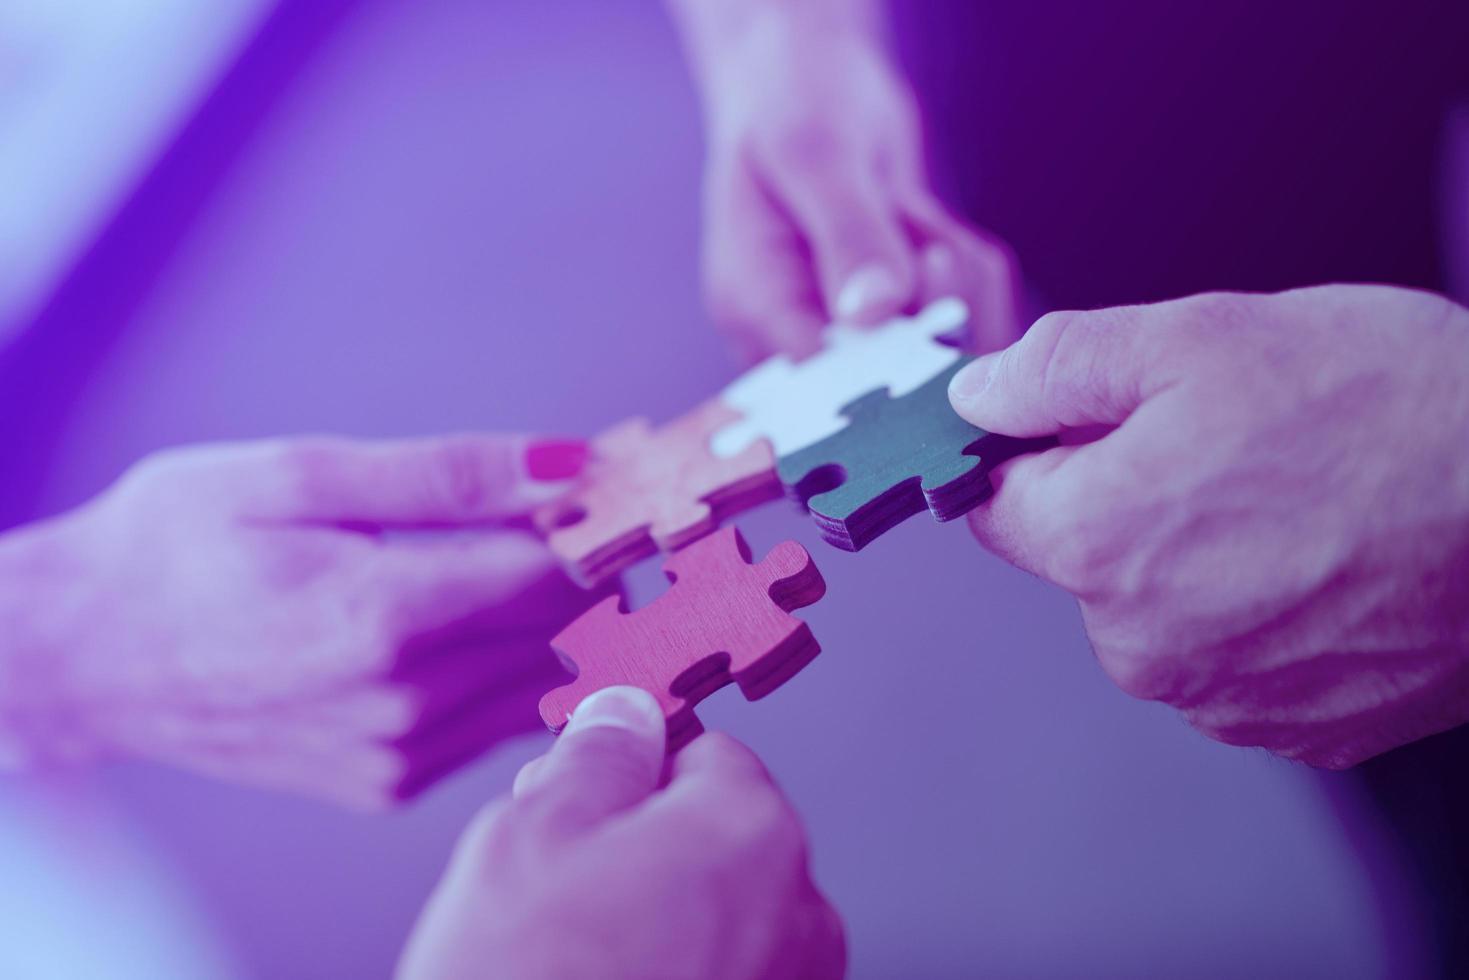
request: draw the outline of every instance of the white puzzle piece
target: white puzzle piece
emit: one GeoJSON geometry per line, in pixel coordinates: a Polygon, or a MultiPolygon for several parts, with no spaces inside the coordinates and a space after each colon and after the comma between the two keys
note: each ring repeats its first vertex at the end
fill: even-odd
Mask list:
{"type": "Polygon", "coordinates": [[[709,445],[715,456],[733,457],[761,438],[769,439],[777,458],[799,450],[843,430],[849,421],[839,414],[841,407],[860,395],[885,386],[895,398],[911,392],[955,362],[961,355],[959,348],[939,343],[937,338],[955,331],[967,321],[967,306],[955,297],[936,300],[913,317],[899,317],[878,328],[864,329],[838,324],[826,330],[823,350],[798,363],[783,354],[766,359],[735,380],[721,394],[721,400],[744,417],[714,432],[709,445]]]}

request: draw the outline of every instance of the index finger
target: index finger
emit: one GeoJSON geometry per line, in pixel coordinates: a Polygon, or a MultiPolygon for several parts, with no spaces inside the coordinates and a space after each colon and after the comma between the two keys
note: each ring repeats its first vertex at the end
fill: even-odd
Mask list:
{"type": "Polygon", "coordinates": [[[285,440],[263,444],[239,461],[252,466],[241,489],[250,495],[245,505],[262,518],[301,522],[403,527],[457,526],[497,521],[523,515],[554,498],[587,459],[587,446],[577,440],[544,440],[515,435],[461,434],[404,440],[364,441],[331,437],[285,440]]]}

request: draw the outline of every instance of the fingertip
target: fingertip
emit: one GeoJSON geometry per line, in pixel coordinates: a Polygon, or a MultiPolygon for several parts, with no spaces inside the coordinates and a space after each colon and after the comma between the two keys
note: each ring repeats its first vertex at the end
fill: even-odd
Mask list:
{"type": "Polygon", "coordinates": [[[959,370],[950,380],[948,392],[951,405],[957,414],[969,422],[982,428],[989,429],[986,397],[998,372],[1002,353],[996,352],[978,358],[959,370]]]}
{"type": "Polygon", "coordinates": [[[666,723],[661,707],[651,694],[637,687],[622,685],[600,689],[582,700],[573,711],[562,738],[575,737],[595,729],[611,727],[627,730],[643,739],[662,742],[665,737],[666,723]]]}
{"type": "Polygon", "coordinates": [[[841,285],[833,303],[833,311],[838,320],[858,324],[871,324],[894,315],[903,308],[911,297],[911,284],[891,263],[873,262],[862,266],[850,274],[841,285]]]}

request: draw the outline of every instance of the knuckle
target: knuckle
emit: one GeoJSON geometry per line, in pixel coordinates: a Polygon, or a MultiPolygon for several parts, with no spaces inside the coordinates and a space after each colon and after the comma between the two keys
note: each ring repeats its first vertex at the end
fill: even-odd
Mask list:
{"type": "Polygon", "coordinates": [[[1074,595],[1086,595],[1090,593],[1102,563],[1102,551],[1092,538],[1083,532],[1057,534],[1047,548],[1046,577],[1058,586],[1074,595]]]}
{"type": "Polygon", "coordinates": [[[518,852],[519,846],[515,809],[502,798],[482,806],[472,819],[460,839],[459,850],[466,858],[481,866],[496,867],[502,866],[518,852]]]}
{"type": "Polygon", "coordinates": [[[1100,349],[1110,341],[1117,326],[1114,319],[1105,313],[1069,311],[1046,315],[1049,332],[1041,335],[1050,342],[1042,375],[1042,395],[1054,402],[1069,403],[1078,393],[1093,390],[1100,379],[1100,349]]]}
{"type": "MultiPolygon", "coordinates": [[[[431,720],[427,696],[422,691],[396,688],[389,688],[380,692],[374,710],[365,723],[375,737],[383,739],[400,739],[411,735],[425,723],[431,720]]],[[[395,648],[392,652],[383,651],[374,657],[378,670],[364,669],[360,672],[370,676],[375,673],[390,673],[398,652],[395,648]]]]}
{"type": "Polygon", "coordinates": [[[1086,349],[1083,340],[1094,328],[1089,327],[1089,314],[1075,311],[1057,311],[1043,315],[1031,328],[1027,335],[1025,346],[1002,355],[1001,365],[1013,374],[1031,374],[1038,387],[1040,398],[1051,404],[1062,403],[1078,385],[1075,362],[1079,351],[1086,349]],[[1034,352],[1035,367],[1027,371],[1025,352],[1034,352]]]}
{"type": "Polygon", "coordinates": [[[1238,341],[1240,333],[1251,327],[1259,317],[1254,297],[1226,292],[1208,292],[1176,301],[1175,315],[1155,318],[1152,322],[1156,325],[1158,334],[1155,342],[1162,344],[1219,341],[1238,341]]]}
{"type": "Polygon", "coordinates": [[[377,813],[386,812],[409,800],[423,787],[414,785],[412,761],[403,749],[390,746],[374,746],[364,754],[350,753],[341,758],[342,766],[353,771],[354,777],[351,790],[353,806],[363,811],[377,813]]]}
{"type": "Polygon", "coordinates": [[[182,447],[174,447],[155,452],[138,461],[128,468],[118,482],[118,487],[130,491],[151,490],[170,485],[187,478],[199,469],[200,450],[182,447]]]}
{"type": "Polygon", "coordinates": [[[1121,653],[1100,646],[1097,650],[1097,657],[1104,671],[1117,687],[1130,696],[1143,700],[1166,701],[1174,686],[1170,679],[1174,672],[1172,665],[1164,657],[1136,652],[1121,653]]]}
{"type": "Polygon", "coordinates": [[[432,499],[439,500],[456,512],[466,514],[482,513],[489,505],[496,474],[492,473],[482,447],[468,440],[451,440],[437,449],[434,461],[426,473],[427,489],[432,499]]]}
{"type": "Polygon", "coordinates": [[[715,319],[724,324],[744,324],[752,315],[751,291],[748,286],[741,288],[737,274],[733,268],[734,263],[728,260],[718,260],[717,265],[712,261],[705,269],[703,289],[705,304],[715,319]]]}
{"type": "Polygon", "coordinates": [[[346,445],[344,440],[321,436],[309,436],[289,440],[273,447],[271,462],[278,464],[286,485],[285,491],[292,500],[310,502],[330,483],[330,477],[346,445]]]}
{"type": "Polygon", "coordinates": [[[1110,520],[1106,515],[1089,506],[1087,501],[1066,499],[1075,494],[1064,494],[1055,501],[1054,512],[1070,516],[1042,531],[1041,554],[1045,555],[1044,572],[1047,579],[1074,595],[1085,598],[1094,595],[1096,583],[1105,580],[1105,572],[1118,558],[1118,546],[1114,543],[1110,520]]]}
{"type": "Polygon", "coordinates": [[[1193,319],[1201,323],[1205,322],[1226,324],[1239,322],[1245,315],[1250,298],[1246,295],[1224,291],[1211,291],[1194,295],[1181,301],[1190,310],[1193,319]]]}
{"type": "Polygon", "coordinates": [[[710,816],[718,821],[717,832],[736,861],[757,859],[781,866],[805,864],[808,848],[803,829],[789,805],[771,786],[762,790],[748,791],[740,806],[711,812],[710,816]]]}
{"type": "Polygon", "coordinates": [[[397,670],[411,655],[428,648],[434,636],[423,636],[422,611],[405,598],[403,583],[399,578],[379,572],[373,562],[363,561],[338,571],[343,586],[339,592],[340,620],[346,624],[341,631],[342,645],[338,663],[361,679],[382,683],[396,683],[398,678],[397,670]]]}
{"type": "Polygon", "coordinates": [[[542,837],[547,836],[568,810],[568,802],[565,795],[556,791],[555,787],[542,786],[511,800],[506,806],[503,833],[514,836],[515,842],[520,842],[529,837],[542,837]]]}
{"type": "Polygon", "coordinates": [[[553,810],[553,796],[543,784],[512,799],[505,808],[505,822],[520,827],[532,827],[544,824],[553,810]]]}
{"type": "Polygon", "coordinates": [[[792,117],[781,125],[769,136],[766,152],[771,163],[785,170],[801,174],[816,173],[837,165],[846,155],[844,141],[833,128],[818,121],[792,117]]]}
{"type": "Polygon", "coordinates": [[[749,751],[741,743],[727,733],[719,731],[709,731],[702,734],[687,751],[692,754],[697,753],[703,756],[732,760],[749,756],[749,751]]]}
{"type": "Polygon", "coordinates": [[[1322,748],[1314,746],[1306,746],[1275,752],[1284,757],[1317,768],[1332,771],[1342,771],[1352,768],[1370,757],[1370,753],[1356,748],[1322,748]]]}
{"type": "Polygon", "coordinates": [[[381,814],[392,810],[405,801],[410,794],[401,793],[393,784],[375,784],[365,789],[359,803],[362,810],[369,813],[381,814]]]}
{"type": "Polygon", "coordinates": [[[348,447],[347,440],[329,436],[305,436],[282,441],[276,444],[261,444],[259,448],[264,451],[270,451],[303,482],[315,479],[322,473],[331,469],[337,459],[348,447]]]}
{"type": "Polygon", "coordinates": [[[1138,699],[1163,702],[1190,713],[1191,723],[1213,704],[1218,705],[1219,690],[1216,682],[1208,682],[1213,673],[1205,659],[1206,652],[1167,635],[1148,632],[1148,627],[1134,617],[1124,622],[1114,622],[1108,631],[1098,631],[1095,614],[1086,616],[1097,659],[1110,679],[1124,692],[1138,699]]]}
{"type": "Polygon", "coordinates": [[[1124,397],[1125,380],[1136,372],[1126,366],[1137,356],[1135,335],[1140,319],[1135,308],[1117,308],[1098,311],[1068,311],[1046,314],[1032,329],[1038,332],[1017,355],[1028,359],[1023,370],[1045,404],[1066,407],[1059,420],[1064,424],[1090,420],[1098,413],[1109,416],[1121,413],[1123,407],[1111,402],[1124,397]],[[1082,418],[1069,418],[1068,412],[1078,412],[1082,418]]]}
{"type": "MultiPolygon", "coordinates": [[[[1225,744],[1242,747],[1257,746],[1267,747],[1261,733],[1239,717],[1238,712],[1222,712],[1209,706],[1185,710],[1185,716],[1190,726],[1209,739],[1225,744]]],[[[1290,757],[1292,751],[1285,749],[1281,753],[1290,757]]]]}
{"type": "Polygon", "coordinates": [[[1009,277],[1018,265],[1018,257],[1008,243],[993,236],[961,226],[962,231],[968,240],[968,252],[975,269],[986,281],[1009,277]]]}
{"type": "Polygon", "coordinates": [[[152,509],[176,507],[181,511],[199,512],[217,506],[239,488],[238,468],[229,465],[242,451],[233,447],[220,445],[179,447],[158,451],[133,464],[110,488],[107,495],[136,507],[145,504],[152,509]]]}

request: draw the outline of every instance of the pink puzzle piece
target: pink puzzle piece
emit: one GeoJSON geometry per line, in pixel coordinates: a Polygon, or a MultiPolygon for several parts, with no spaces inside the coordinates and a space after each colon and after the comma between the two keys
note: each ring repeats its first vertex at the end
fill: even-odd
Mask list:
{"type": "Polygon", "coordinates": [[[781,487],[774,471],[775,459],[767,442],[757,442],[731,458],[716,457],[709,449],[710,434],[740,417],[736,411],[714,400],[655,430],[643,419],[629,420],[594,439],[594,459],[579,487],[563,500],[540,511],[535,518],[553,550],[581,584],[592,586],[657,551],[672,551],[709,532],[730,516],[781,496],[781,487]]]}
{"type": "Polygon", "coordinates": [[[779,543],[763,561],[753,565],[748,547],[736,528],[725,528],[692,544],[668,558],[663,568],[674,586],[647,606],[632,612],[622,611],[619,597],[607,597],[555,636],[552,646],[579,671],[574,682],[548,692],[539,703],[542,719],[558,733],[582,698],[610,685],[629,684],[646,689],[658,698],[667,720],[669,752],[675,751],[703,731],[692,709],[701,700],[733,680],[751,701],[772,692],[816,656],[820,649],[807,624],[788,613],[820,600],[826,584],[807,551],[793,541],[779,543]]]}

